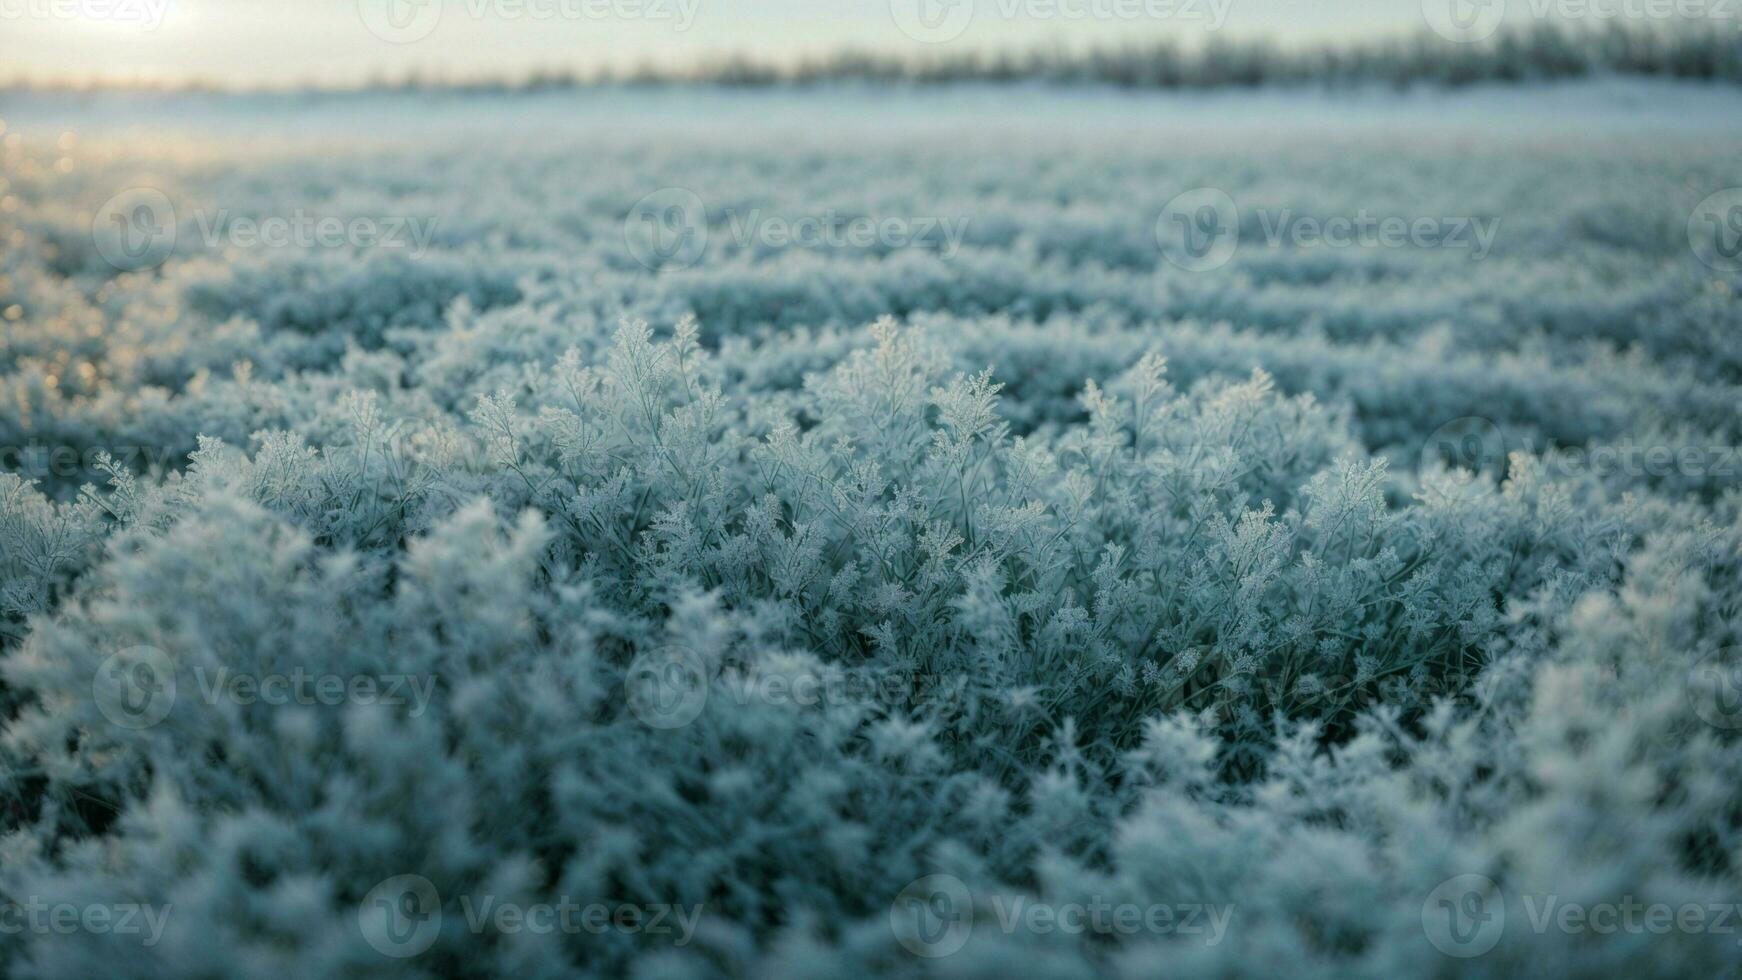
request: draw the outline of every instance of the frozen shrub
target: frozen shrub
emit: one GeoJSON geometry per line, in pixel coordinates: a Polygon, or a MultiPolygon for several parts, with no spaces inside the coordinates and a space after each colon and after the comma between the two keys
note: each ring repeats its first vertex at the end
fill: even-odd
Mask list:
{"type": "Polygon", "coordinates": [[[429,255],[216,251],[185,235],[160,269],[107,268],[81,222],[136,165],[95,155],[68,172],[15,148],[0,269],[0,866],[0,928],[39,908],[135,908],[146,933],[25,927],[0,945],[5,976],[1267,976],[1702,976],[1734,972],[1734,937],[1710,927],[1607,933],[1560,923],[1615,904],[1731,911],[1742,888],[1742,764],[1735,708],[1741,533],[1737,277],[1682,256],[1673,217],[1729,179],[1734,147],[1701,137],[1595,155],[1501,133],[1474,141],[1475,166],[1377,134],[1291,161],[1210,140],[1189,152],[1147,130],[1059,150],[887,141],[832,148],[742,140],[511,141],[267,160],[225,150],[155,161],[180,202],[257,215],[295,199],[357,215],[440,214],[429,255]],[[1255,210],[1226,269],[1198,275],[1163,261],[1144,215],[1212,176],[1252,207],[1503,216],[1494,257],[1266,245],[1255,210]],[[734,240],[725,208],[971,218],[959,253],[734,240]],[[690,186],[709,201],[712,243],[701,262],[649,271],[625,248],[624,212],[660,186],[690,186]],[[1062,909],[1139,910],[1138,928],[1057,929],[1062,909]],[[607,911],[605,928],[526,928],[565,902],[607,911]],[[1444,901],[1488,944],[1480,953],[1433,922],[1444,901]],[[1429,441],[1448,426],[1475,441],[1470,459],[1442,459],[1429,441]],[[957,915],[935,935],[902,927],[913,912],[957,915]]]}

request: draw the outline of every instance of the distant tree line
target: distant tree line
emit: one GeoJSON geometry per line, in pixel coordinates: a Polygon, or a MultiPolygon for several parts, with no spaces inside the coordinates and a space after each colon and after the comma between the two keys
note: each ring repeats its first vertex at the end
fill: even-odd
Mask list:
{"type": "MultiPolygon", "coordinates": [[[[1058,46],[998,52],[966,51],[917,58],[849,50],[789,63],[747,56],[734,56],[681,68],[645,66],[629,71],[542,69],[517,77],[464,78],[413,72],[396,78],[376,77],[357,87],[362,90],[440,90],[486,93],[532,91],[601,86],[657,86],[703,84],[736,87],[793,87],[841,83],[904,85],[1035,82],[1069,85],[1098,84],[1134,89],[1205,89],[1272,86],[1454,86],[1617,75],[1742,82],[1742,25],[1629,26],[1611,22],[1599,29],[1543,24],[1501,32],[1486,42],[1460,45],[1427,33],[1344,45],[1286,48],[1271,40],[1215,40],[1194,49],[1166,40],[1073,50],[1058,46]]],[[[191,82],[180,88],[206,90],[215,86],[191,82]]],[[[17,81],[12,89],[44,87],[17,81]]]]}
{"type": "Polygon", "coordinates": [[[784,68],[740,58],[705,67],[700,73],[666,76],[646,71],[629,80],[662,81],[699,77],[714,84],[754,86],[859,81],[905,84],[1039,81],[1066,84],[1104,84],[1127,88],[1174,89],[1317,85],[1340,87],[1377,84],[1458,86],[1482,82],[1513,82],[1617,74],[1742,82],[1742,32],[1692,28],[1658,29],[1611,25],[1598,31],[1545,25],[1502,33],[1484,44],[1457,44],[1427,33],[1353,45],[1287,49],[1269,40],[1239,41],[1217,40],[1194,50],[1166,41],[1073,51],[1055,48],[993,54],[966,52],[917,60],[848,51],[784,68]]]}

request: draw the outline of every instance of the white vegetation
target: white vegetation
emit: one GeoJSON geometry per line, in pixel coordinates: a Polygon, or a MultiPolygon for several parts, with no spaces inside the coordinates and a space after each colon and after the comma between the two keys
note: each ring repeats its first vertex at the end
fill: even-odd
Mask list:
{"type": "Polygon", "coordinates": [[[4,158],[17,211],[0,214],[0,308],[21,308],[0,330],[0,447],[71,447],[78,466],[0,473],[0,896],[170,906],[163,937],[29,931],[0,941],[0,972],[12,976],[1273,976],[1721,976],[1738,962],[1735,934],[1537,931],[1518,900],[1492,952],[1451,960],[1424,936],[1421,907],[1438,883],[1463,873],[1566,902],[1719,903],[1742,896],[1742,756],[1735,733],[1700,713],[1695,665],[1742,639],[1742,501],[1737,464],[1645,471],[1554,466],[1554,447],[1742,445],[1742,279],[1695,262],[1683,226],[1696,201],[1742,179],[1734,147],[1690,143],[1596,155],[1499,142],[1463,153],[1369,143],[1318,162],[1113,147],[1004,157],[888,148],[791,153],[767,141],[695,151],[590,145],[511,153],[481,141],[443,155],[162,158],[154,166],[188,228],[199,206],[264,216],[292,202],[342,215],[439,217],[431,254],[207,251],[190,231],[162,269],[115,275],[90,245],[90,212],[146,168],[93,154],[67,175],[25,146],[4,158]],[[1178,191],[1209,182],[1247,202],[1316,212],[1501,217],[1494,255],[1244,247],[1228,268],[1194,276],[1158,259],[1152,217],[1178,191]],[[645,192],[692,187],[714,208],[968,217],[962,253],[739,248],[721,231],[701,265],[649,274],[624,248],[622,215],[645,192]],[[954,874],[978,897],[1233,904],[1227,937],[1003,932],[986,910],[965,949],[936,961],[912,957],[889,928],[889,905],[910,881],[954,874]],[[467,931],[455,896],[704,905],[695,939],[467,931]],[[260,677],[301,667],[316,674],[433,676],[428,707],[241,704],[197,695],[214,670],[260,677]],[[448,926],[416,957],[384,958],[358,931],[358,905],[377,882],[421,874],[448,900],[448,926]],[[657,729],[631,712],[624,680],[638,654],[675,647],[698,658],[711,688],[697,719],[657,729]],[[154,726],[114,725],[92,691],[105,660],[142,645],[168,657],[182,694],[154,726]],[[1502,474],[1420,464],[1430,433],[1465,415],[1492,419],[1511,455],[1502,474]],[[732,694],[768,677],[877,680],[884,695],[799,702],[732,694]]]}

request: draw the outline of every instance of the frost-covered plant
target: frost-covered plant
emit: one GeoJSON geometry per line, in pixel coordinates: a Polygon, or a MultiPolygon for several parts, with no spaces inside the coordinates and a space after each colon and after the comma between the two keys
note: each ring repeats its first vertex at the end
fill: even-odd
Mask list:
{"type": "Polygon", "coordinates": [[[1737,276],[1692,264],[1667,219],[1728,179],[1725,147],[1685,142],[1605,160],[1495,138],[1479,168],[1383,141],[1354,144],[1366,170],[1212,149],[1182,159],[1154,141],[998,156],[943,147],[588,146],[601,164],[580,179],[550,145],[443,146],[443,170],[400,150],[334,157],[166,159],[176,194],[262,215],[295,194],[361,215],[441,210],[431,256],[206,253],[186,235],[162,269],[116,274],[79,224],[129,165],[97,156],[71,170],[11,161],[0,282],[0,440],[0,928],[0,973],[10,976],[1271,975],[1279,962],[1306,976],[1726,975],[1734,938],[1712,927],[1608,933],[1562,925],[1554,907],[1732,908],[1742,888],[1742,762],[1733,694],[1742,575],[1742,499],[1719,451],[1740,439],[1737,276]],[[1165,264],[1130,217],[1218,173],[1244,197],[1325,215],[1402,206],[1507,217],[1497,258],[1251,247],[1213,276],[1165,264]],[[727,233],[700,264],[648,274],[622,246],[624,209],[667,183],[743,208],[972,215],[961,254],[741,245],[727,233]],[[1020,910],[1194,908],[1208,930],[1039,928],[1020,910]],[[526,911],[570,901],[686,926],[526,929],[526,911]],[[27,926],[31,908],[143,908],[152,931],[27,926]],[[1574,467],[1567,453],[1628,446],[1669,450],[1676,466],[1574,467]],[[926,957],[901,916],[955,912],[959,949],[926,957]],[[1482,436],[1472,466],[1445,465],[1429,440],[1449,422],[1482,436]],[[1442,899],[1491,945],[1479,953],[1432,923],[1442,899]],[[1472,875],[1506,899],[1470,907],[1472,875]]]}

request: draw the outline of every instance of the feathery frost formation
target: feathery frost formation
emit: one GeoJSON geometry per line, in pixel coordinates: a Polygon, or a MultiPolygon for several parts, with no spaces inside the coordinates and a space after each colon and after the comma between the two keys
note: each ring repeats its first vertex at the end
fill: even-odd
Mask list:
{"type": "Polygon", "coordinates": [[[1742,537],[1742,275],[1697,260],[1688,215],[1710,193],[1742,183],[1736,140],[1652,137],[1551,144],[1508,130],[1460,147],[1374,131],[1282,156],[1158,137],[1071,146],[806,145],[777,138],[615,140],[558,129],[544,142],[286,147],[284,157],[225,142],[22,144],[0,152],[0,313],[0,815],[0,973],[15,977],[857,976],[1308,976],[1723,976],[1737,964],[1741,837],[1742,537]],[[1267,224],[1358,215],[1498,220],[1491,251],[1269,243],[1267,224]],[[428,220],[428,248],[259,248],[209,229],[293,209],[347,218],[428,220]],[[1240,250],[1219,270],[1187,273],[1156,249],[1156,217],[1178,193],[1210,184],[1240,204],[1240,250]],[[734,238],[733,223],[827,213],[965,222],[960,248],[734,238]],[[90,230],[107,197],[146,184],[174,202],[175,247],[162,265],[116,272],[90,230]],[[643,268],[624,215],[664,186],[693,191],[711,219],[700,261],[643,268]]]}

